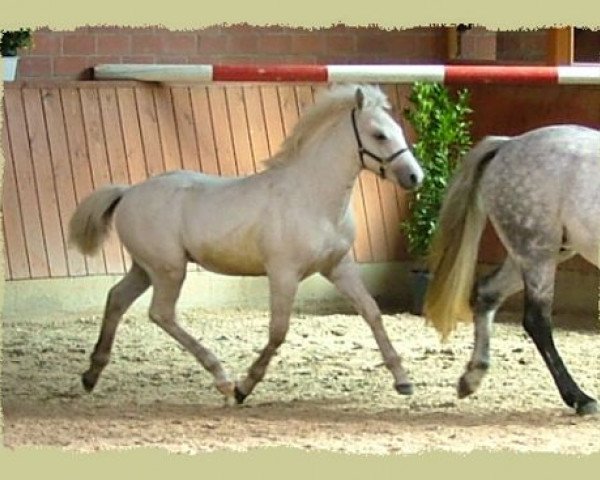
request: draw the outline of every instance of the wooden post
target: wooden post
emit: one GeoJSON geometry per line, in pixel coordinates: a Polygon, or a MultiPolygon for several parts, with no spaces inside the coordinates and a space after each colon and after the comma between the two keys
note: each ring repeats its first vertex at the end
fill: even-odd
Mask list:
{"type": "Polygon", "coordinates": [[[546,63],[549,65],[571,65],[573,58],[573,31],[572,27],[565,27],[561,28],[551,28],[548,32],[548,46],[546,63]]]}
{"type": "Polygon", "coordinates": [[[458,56],[458,33],[456,27],[447,27],[446,30],[447,54],[447,60],[455,60],[458,56]]]}

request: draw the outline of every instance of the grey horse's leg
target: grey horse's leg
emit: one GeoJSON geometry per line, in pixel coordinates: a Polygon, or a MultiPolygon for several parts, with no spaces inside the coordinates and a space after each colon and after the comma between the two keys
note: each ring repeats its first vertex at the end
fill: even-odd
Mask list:
{"type": "Polygon", "coordinates": [[[392,374],[394,379],[394,386],[398,393],[408,395],[413,394],[413,386],[407,374],[402,365],[400,357],[393,346],[384,327],[380,310],[377,304],[366,288],[359,274],[357,266],[348,256],[341,262],[329,271],[322,274],[331,281],[342,294],[349,298],[357,312],[365,319],[371,330],[384,360],[385,365],[392,374]]]}
{"type": "Polygon", "coordinates": [[[96,384],[103,369],[108,363],[117,328],[122,316],[132,303],[147,289],[150,284],[149,278],[145,271],[134,262],[128,273],[109,291],[106,304],[99,337],[93,352],[90,357],[90,367],[82,376],[82,382],[86,391],[92,391],[96,384]]]}
{"type": "Polygon", "coordinates": [[[465,371],[458,382],[458,398],[464,398],[477,390],[490,365],[490,340],[492,327],[497,310],[508,297],[522,290],[523,282],[520,270],[511,258],[507,258],[501,266],[477,282],[473,293],[474,325],[474,345],[472,354],[465,371]]]}
{"type": "MultiPolygon", "coordinates": [[[[463,398],[475,392],[478,388],[490,365],[490,342],[492,326],[497,312],[506,299],[522,290],[524,285],[521,270],[509,256],[502,265],[476,283],[473,293],[474,325],[474,345],[472,355],[464,373],[460,378],[457,389],[459,398],[463,398]]],[[[574,256],[575,252],[568,250],[562,250],[558,257],[558,264],[574,256]]]]}
{"type": "Polygon", "coordinates": [[[275,274],[269,274],[271,317],[269,325],[269,335],[268,342],[249,369],[246,377],[235,385],[235,397],[238,404],[242,403],[264,376],[269,363],[279,347],[284,341],[288,331],[291,313],[299,282],[297,275],[284,272],[279,272],[275,274]]]}
{"type": "Polygon", "coordinates": [[[553,340],[551,325],[551,313],[554,290],[554,285],[556,266],[554,259],[548,259],[529,263],[523,274],[525,286],[525,308],[523,326],[535,344],[550,372],[564,402],[569,406],[575,409],[578,414],[588,414],[597,412],[597,402],[583,392],[571,376],[563,362],[553,340]]]}
{"type": "Polygon", "coordinates": [[[159,326],[194,356],[204,368],[212,374],[215,380],[215,385],[220,392],[227,396],[233,395],[233,382],[229,380],[218,358],[209,350],[204,347],[176,322],[175,305],[180,293],[186,271],[183,267],[179,270],[172,270],[161,272],[152,272],[153,295],[149,312],[150,319],[159,326]]]}

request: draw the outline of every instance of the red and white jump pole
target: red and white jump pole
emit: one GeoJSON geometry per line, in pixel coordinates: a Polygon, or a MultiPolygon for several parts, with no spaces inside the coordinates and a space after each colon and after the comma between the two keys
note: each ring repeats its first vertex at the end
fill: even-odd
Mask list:
{"type": "Polygon", "coordinates": [[[600,85],[600,66],[514,66],[430,65],[239,65],[159,65],[127,64],[103,64],[95,67],[94,72],[97,79],[154,81],[159,82],[308,82],[317,83],[326,82],[411,83],[418,81],[427,81],[448,84],[469,84],[478,83],[501,84],[576,84],[600,85]]]}

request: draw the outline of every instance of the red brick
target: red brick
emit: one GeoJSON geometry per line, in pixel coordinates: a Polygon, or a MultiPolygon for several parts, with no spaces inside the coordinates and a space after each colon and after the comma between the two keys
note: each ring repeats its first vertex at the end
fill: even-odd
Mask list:
{"type": "Polygon", "coordinates": [[[258,53],[258,35],[253,33],[249,34],[241,33],[235,33],[237,34],[227,35],[226,51],[231,54],[258,53]]]}
{"type": "Polygon", "coordinates": [[[56,55],[60,54],[61,48],[61,35],[56,33],[47,32],[39,32],[35,31],[32,35],[33,46],[30,51],[31,54],[40,55],[56,55]]]}
{"type": "Polygon", "coordinates": [[[86,69],[90,67],[91,63],[90,57],[84,56],[65,56],[61,57],[58,57],[54,59],[53,69],[56,76],[77,76],[82,74],[86,69]]]}
{"type": "Polygon", "coordinates": [[[220,54],[226,52],[226,47],[227,35],[206,35],[202,34],[198,36],[198,53],[203,54],[210,54],[215,53],[220,54]]]}
{"type": "Polygon", "coordinates": [[[333,34],[327,35],[326,40],[326,50],[328,54],[342,55],[351,53],[355,53],[357,49],[357,45],[356,38],[354,35],[346,33],[337,33],[333,34]]]}
{"type": "Polygon", "coordinates": [[[131,36],[126,34],[107,34],[105,35],[99,35],[97,39],[97,54],[127,54],[131,53],[131,36]]]}
{"type": "Polygon", "coordinates": [[[132,53],[137,54],[159,54],[163,52],[163,38],[161,35],[147,34],[141,34],[139,35],[132,35],[132,40],[131,49],[132,53]]]}
{"type": "Polygon", "coordinates": [[[291,36],[288,34],[267,34],[259,36],[257,47],[257,51],[263,54],[281,54],[290,52],[292,43],[291,36]]]}
{"type": "Polygon", "coordinates": [[[139,63],[143,64],[154,63],[155,61],[156,56],[154,55],[131,55],[127,56],[123,56],[122,59],[122,63],[129,63],[134,64],[139,63]]]}
{"type": "Polygon", "coordinates": [[[316,31],[312,33],[293,34],[292,39],[292,48],[291,53],[298,54],[311,54],[316,55],[324,53],[326,48],[325,35],[316,31]]]}
{"type": "Polygon", "coordinates": [[[96,39],[94,34],[81,34],[68,34],[63,37],[63,54],[68,55],[85,55],[94,54],[96,51],[96,39]]]}
{"type": "Polygon", "coordinates": [[[185,54],[191,54],[196,53],[197,47],[197,39],[195,34],[189,33],[166,33],[162,35],[163,37],[163,49],[164,53],[185,54]]]}
{"type": "Polygon", "coordinates": [[[52,75],[52,64],[51,57],[47,56],[26,56],[21,58],[20,58],[18,66],[18,74],[20,78],[35,77],[40,77],[44,76],[48,77],[52,75]]]}
{"type": "Polygon", "coordinates": [[[213,64],[214,62],[214,56],[209,54],[207,55],[203,55],[199,54],[201,55],[191,55],[187,57],[188,59],[188,63],[191,64],[213,64]]]}
{"type": "Polygon", "coordinates": [[[378,55],[382,52],[387,51],[388,45],[385,37],[381,33],[365,34],[361,32],[357,37],[357,52],[361,54],[374,55],[378,55]]]}
{"type": "Polygon", "coordinates": [[[415,42],[418,35],[411,34],[400,32],[396,32],[386,40],[387,45],[387,49],[386,51],[395,56],[407,56],[409,57],[414,55],[416,46],[415,42]]]}
{"type": "Polygon", "coordinates": [[[184,55],[161,55],[156,58],[156,63],[163,64],[187,64],[188,62],[188,57],[184,55]]]}

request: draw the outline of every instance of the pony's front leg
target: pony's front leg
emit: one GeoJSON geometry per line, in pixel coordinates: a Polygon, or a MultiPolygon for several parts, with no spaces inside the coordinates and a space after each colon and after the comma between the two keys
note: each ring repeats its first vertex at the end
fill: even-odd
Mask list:
{"type": "Polygon", "coordinates": [[[263,378],[270,362],[279,347],[284,341],[288,330],[291,313],[299,282],[299,278],[295,273],[277,272],[269,275],[271,317],[269,327],[269,338],[267,344],[249,369],[245,379],[237,383],[234,392],[237,403],[241,404],[263,378]]]}
{"type": "Polygon", "coordinates": [[[350,257],[346,256],[342,261],[330,270],[322,273],[325,277],[331,281],[342,294],[349,298],[357,312],[364,318],[370,327],[384,360],[385,365],[393,375],[395,388],[398,393],[410,396],[413,392],[413,386],[407,374],[402,365],[401,360],[388,337],[382,321],[381,311],[373,298],[367,290],[359,274],[357,266],[350,257]]]}

